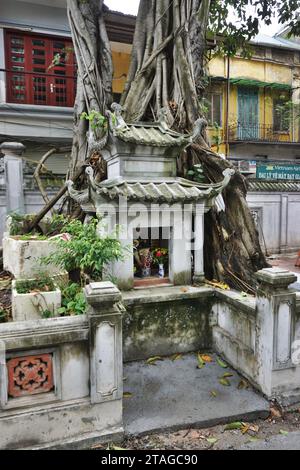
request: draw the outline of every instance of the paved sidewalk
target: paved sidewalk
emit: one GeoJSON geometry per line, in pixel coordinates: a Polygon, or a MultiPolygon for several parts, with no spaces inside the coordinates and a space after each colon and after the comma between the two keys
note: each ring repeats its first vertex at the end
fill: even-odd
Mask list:
{"type": "Polygon", "coordinates": [[[245,445],[240,448],[240,450],[300,450],[300,431],[297,431],[286,434],[288,435],[281,435],[273,436],[268,439],[263,441],[250,443],[245,445]]]}
{"type": "Polygon", "coordinates": [[[214,361],[205,365],[202,369],[198,369],[196,354],[185,354],[180,359],[173,361],[167,358],[161,361],[157,361],[155,365],[150,365],[143,361],[127,363],[124,368],[124,390],[125,394],[124,403],[124,415],[125,433],[134,435],[169,429],[183,429],[191,426],[198,427],[212,426],[217,424],[230,422],[242,419],[249,420],[267,416],[269,412],[269,403],[251,388],[245,389],[238,389],[241,378],[236,372],[229,368],[223,368],[217,364],[215,355],[211,355],[214,361]],[[220,385],[219,378],[230,371],[234,376],[228,378],[230,386],[220,385]],[[126,398],[126,392],[133,395],[126,398]],[[216,392],[216,396],[212,395],[211,391],[216,392]]]}

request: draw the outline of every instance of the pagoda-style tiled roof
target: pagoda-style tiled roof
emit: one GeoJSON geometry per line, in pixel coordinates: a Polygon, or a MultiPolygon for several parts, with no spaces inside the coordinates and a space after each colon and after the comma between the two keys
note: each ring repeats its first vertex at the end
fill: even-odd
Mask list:
{"type": "Polygon", "coordinates": [[[128,124],[127,125],[113,130],[113,135],[126,142],[145,145],[163,147],[185,146],[191,142],[190,136],[180,134],[164,128],[158,123],[145,124],[142,123],[128,124]]]}
{"type": "Polygon", "coordinates": [[[122,179],[110,181],[105,181],[101,183],[96,183],[90,171],[88,173],[90,184],[90,192],[88,189],[81,191],[74,190],[72,181],[68,183],[68,188],[70,196],[82,205],[91,202],[96,205],[98,201],[118,199],[120,197],[124,197],[131,201],[158,202],[164,202],[168,203],[179,202],[190,202],[205,199],[211,199],[219,195],[229,182],[234,170],[230,169],[226,169],[223,173],[224,179],[218,183],[207,184],[194,182],[181,178],[171,178],[168,180],[154,181],[129,181],[122,179]]]}
{"type": "Polygon", "coordinates": [[[253,179],[249,179],[248,182],[249,185],[248,190],[254,192],[300,192],[300,182],[288,181],[268,181],[253,179]]]}
{"type": "MultiPolygon", "coordinates": [[[[167,112],[165,108],[162,108],[158,113],[158,122],[140,122],[128,123],[123,119],[122,114],[123,109],[119,104],[113,103],[111,107],[113,112],[107,110],[107,114],[109,117],[109,127],[112,135],[125,142],[154,147],[184,147],[192,143],[193,134],[183,134],[170,129],[167,122],[167,112]]],[[[195,125],[197,130],[200,122],[196,121],[195,125]]]]}

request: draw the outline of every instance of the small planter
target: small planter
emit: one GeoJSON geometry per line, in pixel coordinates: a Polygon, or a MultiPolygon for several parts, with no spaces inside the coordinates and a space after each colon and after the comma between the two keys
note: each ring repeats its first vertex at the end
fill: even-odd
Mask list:
{"type": "Polygon", "coordinates": [[[12,283],[12,313],[13,321],[20,321],[41,319],[45,316],[56,316],[56,312],[61,306],[61,292],[59,288],[55,286],[55,290],[18,294],[16,287],[16,282],[15,279],[12,283]]]}
{"type": "Polygon", "coordinates": [[[27,279],[37,277],[41,271],[50,276],[63,274],[61,268],[51,264],[41,264],[41,258],[48,256],[55,251],[56,248],[54,243],[48,240],[37,240],[33,239],[26,240],[22,240],[17,237],[9,236],[3,238],[3,263],[4,269],[10,272],[17,279],[27,279]]]}

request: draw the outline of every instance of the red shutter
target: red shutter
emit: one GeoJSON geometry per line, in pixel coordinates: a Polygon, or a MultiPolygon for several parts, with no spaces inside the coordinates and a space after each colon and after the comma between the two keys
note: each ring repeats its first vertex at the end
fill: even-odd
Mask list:
{"type": "Polygon", "coordinates": [[[7,85],[7,101],[14,103],[56,106],[73,107],[75,96],[75,66],[75,57],[73,51],[71,40],[63,38],[56,38],[39,35],[30,35],[22,33],[9,31],[6,33],[7,85]],[[60,60],[53,64],[53,60],[57,54],[60,60]]]}

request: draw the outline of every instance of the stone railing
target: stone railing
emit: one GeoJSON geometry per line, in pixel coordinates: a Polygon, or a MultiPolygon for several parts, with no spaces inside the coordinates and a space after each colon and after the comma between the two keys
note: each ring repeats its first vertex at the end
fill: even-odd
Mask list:
{"type": "Polygon", "coordinates": [[[87,314],[77,317],[54,318],[45,320],[14,322],[0,325],[0,449],[27,448],[83,448],[89,446],[95,441],[118,439],[123,432],[122,415],[123,378],[122,373],[122,315],[124,307],[120,306],[121,295],[117,288],[109,282],[91,284],[85,288],[85,294],[88,304],[87,314]]]}

